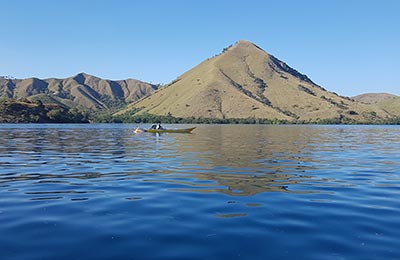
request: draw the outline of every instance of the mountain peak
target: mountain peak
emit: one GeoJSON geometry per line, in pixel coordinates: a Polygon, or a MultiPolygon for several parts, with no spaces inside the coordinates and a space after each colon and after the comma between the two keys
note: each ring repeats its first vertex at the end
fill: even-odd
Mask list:
{"type": "Polygon", "coordinates": [[[79,77],[77,78],[82,77],[86,78],[89,77],[93,76],[84,72],[81,72],[77,74],[73,77],[79,77]]]}
{"type": "Polygon", "coordinates": [[[97,80],[97,81],[101,80],[101,79],[95,76],[88,74],[84,72],[81,72],[77,74],[78,75],[73,76],[73,79],[80,84],[84,84],[86,81],[90,79],[91,80],[97,80]]]}
{"type": "Polygon", "coordinates": [[[264,52],[265,52],[264,50],[255,44],[249,41],[245,40],[239,40],[239,42],[238,40],[234,46],[241,48],[256,48],[264,52]]]}
{"type": "Polygon", "coordinates": [[[241,39],[242,40],[238,40],[235,44],[236,45],[255,45],[253,43],[247,40],[241,39]]]}
{"type": "MultiPolygon", "coordinates": [[[[255,44],[249,41],[245,40],[238,40],[235,44],[228,47],[224,49],[223,53],[230,53],[236,56],[240,56],[242,60],[246,60],[248,57],[259,58],[265,57],[267,61],[268,66],[274,71],[280,73],[278,74],[286,73],[301,80],[309,83],[313,85],[316,85],[308,76],[299,72],[288,65],[284,62],[275,57],[264,50],[255,44]]],[[[260,62],[262,63],[258,63],[258,67],[263,67],[265,62],[260,62]]]]}
{"type": "Polygon", "coordinates": [[[239,40],[234,44],[229,46],[223,49],[223,53],[224,53],[229,50],[239,50],[243,52],[247,52],[253,49],[257,49],[262,51],[265,52],[265,51],[258,46],[251,42],[247,40],[239,40]]]}

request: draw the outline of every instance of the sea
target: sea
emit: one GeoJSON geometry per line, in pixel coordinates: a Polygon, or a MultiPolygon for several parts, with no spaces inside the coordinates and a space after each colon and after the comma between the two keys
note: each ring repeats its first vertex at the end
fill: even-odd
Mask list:
{"type": "Polygon", "coordinates": [[[149,125],[121,124],[0,124],[0,260],[49,259],[136,259],[141,260],[270,259],[400,259],[400,126],[336,125],[164,125],[168,128],[197,127],[191,134],[135,134],[133,129],[149,125]]]}

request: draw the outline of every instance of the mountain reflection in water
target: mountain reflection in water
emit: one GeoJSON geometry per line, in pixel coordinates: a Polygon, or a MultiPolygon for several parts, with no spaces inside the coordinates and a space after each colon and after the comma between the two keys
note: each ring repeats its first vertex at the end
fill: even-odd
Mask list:
{"type": "MultiPolygon", "coordinates": [[[[10,131],[2,128],[0,147],[2,173],[0,177],[0,185],[10,185],[14,182],[25,181],[42,184],[47,183],[62,182],[73,187],[81,186],[80,190],[70,191],[77,193],[93,191],[82,190],[82,186],[92,186],[96,181],[119,182],[124,180],[135,182],[137,186],[142,182],[154,182],[174,184],[170,189],[174,191],[195,192],[216,192],[236,196],[247,196],[265,192],[316,192],[309,182],[328,182],[335,185],[347,185],[344,181],[337,182],[326,173],[337,170],[337,165],[354,163],[351,158],[335,161],[335,157],[340,157],[342,153],[356,149],[360,145],[365,146],[382,139],[373,138],[376,133],[383,134],[372,129],[360,135],[342,128],[327,132],[322,127],[302,126],[271,126],[223,125],[199,126],[193,134],[134,135],[131,128],[93,127],[89,126],[62,128],[56,127],[34,127],[28,131],[23,128],[10,131]],[[294,189],[294,184],[304,184],[301,189],[294,189]],[[351,137],[353,142],[338,142],[351,137]]],[[[53,195],[60,195],[57,191],[53,195]]]]}
{"type": "MultiPolygon", "coordinates": [[[[279,131],[273,126],[242,126],[214,125],[205,127],[200,127],[191,135],[168,134],[159,136],[146,134],[134,135],[129,128],[116,129],[102,128],[33,128],[28,131],[3,131],[7,136],[0,141],[0,153],[6,156],[1,159],[0,165],[8,171],[0,176],[0,184],[4,185],[20,181],[28,181],[41,184],[59,182],[75,187],[92,185],[97,181],[119,182],[123,180],[138,182],[157,182],[175,184],[171,190],[189,192],[219,192],[234,196],[248,196],[263,192],[291,192],[290,186],[314,178],[309,172],[314,169],[318,158],[314,158],[312,142],[329,143],[329,137],[326,137],[321,129],[315,128],[310,136],[310,128],[292,127],[279,127],[279,131]]],[[[71,190],[72,193],[92,192],[81,190],[71,190]]],[[[53,195],[61,195],[58,191],[53,195]]],[[[306,190],[300,192],[312,192],[306,190]]]]}

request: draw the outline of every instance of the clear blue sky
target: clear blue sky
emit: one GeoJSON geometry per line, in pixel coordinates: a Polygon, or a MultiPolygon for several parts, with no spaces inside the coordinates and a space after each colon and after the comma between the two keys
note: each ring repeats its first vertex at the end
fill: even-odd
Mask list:
{"type": "Polygon", "coordinates": [[[53,77],[64,78],[83,72],[109,79],[120,79],[133,78],[154,83],[167,83],[202,61],[219,53],[226,47],[241,39],[249,40],[301,72],[309,76],[313,81],[327,89],[348,96],[369,92],[387,92],[400,95],[400,1],[394,0],[247,0],[107,0],[0,0],[1,11],[0,20],[1,29],[0,48],[0,75],[10,75],[18,78],[35,77],[44,78],[53,77]]]}

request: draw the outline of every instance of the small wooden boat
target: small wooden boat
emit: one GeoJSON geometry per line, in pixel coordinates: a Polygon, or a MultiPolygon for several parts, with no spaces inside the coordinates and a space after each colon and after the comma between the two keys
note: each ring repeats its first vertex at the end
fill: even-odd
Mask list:
{"type": "Polygon", "coordinates": [[[135,131],[135,133],[147,132],[148,133],[190,133],[197,127],[191,127],[193,128],[175,129],[143,129],[137,128],[135,131]]]}
{"type": "Polygon", "coordinates": [[[145,132],[152,133],[190,133],[197,127],[191,127],[193,128],[177,129],[149,129],[145,130],[145,132]]]}

